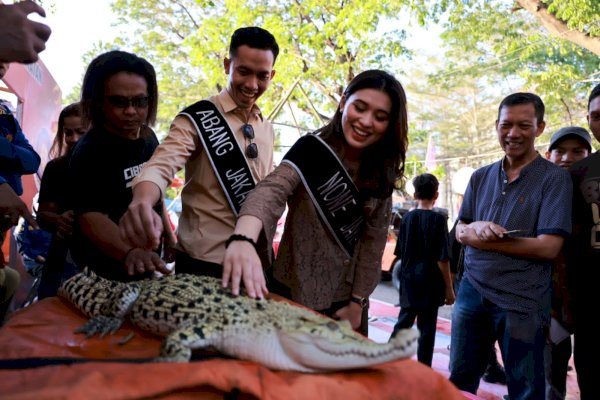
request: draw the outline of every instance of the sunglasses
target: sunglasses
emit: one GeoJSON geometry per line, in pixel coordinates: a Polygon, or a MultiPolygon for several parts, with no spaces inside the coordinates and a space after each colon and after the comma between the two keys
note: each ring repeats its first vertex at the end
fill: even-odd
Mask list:
{"type": "Polygon", "coordinates": [[[139,109],[143,108],[147,108],[149,104],[149,96],[141,96],[130,98],[122,96],[114,95],[112,96],[105,96],[106,100],[113,106],[117,108],[127,108],[131,106],[139,109]]]}
{"type": "MultiPolygon", "coordinates": [[[[247,147],[245,153],[248,158],[253,159],[258,158],[258,148],[255,142],[251,142],[247,147]]],[[[245,138],[251,141],[255,138],[254,131],[252,125],[248,124],[244,124],[242,127],[242,131],[245,138]]]]}

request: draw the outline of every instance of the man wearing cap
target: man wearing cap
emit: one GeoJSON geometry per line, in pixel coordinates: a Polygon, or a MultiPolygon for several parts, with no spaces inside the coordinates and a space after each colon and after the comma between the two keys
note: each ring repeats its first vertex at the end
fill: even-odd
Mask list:
{"type": "MultiPolygon", "coordinates": [[[[566,384],[568,365],[572,350],[570,334],[573,333],[572,297],[568,283],[569,279],[567,265],[565,257],[570,248],[568,239],[563,248],[563,252],[554,260],[552,270],[552,317],[550,331],[550,346],[551,356],[546,359],[547,365],[547,399],[564,399],[566,395],[566,384]]],[[[592,141],[589,132],[584,128],[576,126],[568,126],[560,129],[553,134],[548,150],[545,155],[548,160],[565,169],[569,169],[574,163],[587,157],[592,152],[592,141]]]]}
{"type": "MultiPolygon", "coordinates": [[[[598,361],[600,357],[600,349],[597,342],[598,332],[595,327],[598,302],[597,295],[600,283],[600,151],[596,151],[586,158],[574,164],[570,169],[574,187],[573,210],[573,235],[572,244],[573,248],[572,257],[569,261],[569,272],[573,279],[573,307],[575,326],[574,336],[575,340],[574,357],[581,397],[582,400],[597,398],[598,388],[598,361]]],[[[595,138],[600,142],[600,84],[593,88],[589,97],[587,119],[591,131],[595,138]]]]}
{"type": "Polygon", "coordinates": [[[592,150],[592,141],[589,132],[584,128],[576,126],[568,126],[560,129],[556,132],[552,136],[548,150],[546,153],[546,158],[555,164],[563,168],[568,169],[576,162],[588,156],[592,150]]]}

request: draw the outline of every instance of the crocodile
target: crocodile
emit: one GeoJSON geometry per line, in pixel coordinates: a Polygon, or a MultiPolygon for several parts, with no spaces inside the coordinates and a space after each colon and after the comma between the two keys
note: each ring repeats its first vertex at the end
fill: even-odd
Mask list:
{"type": "Polygon", "coordinates": [[[411,329],[403,330],[387,343],[376,343],[354,331],[347,321],[337,321],[300,306],[271,299],[255,299],[244,295],[236,296],[222,286],[220,280],[212,277],[178,274],[125,283],[105,279],[87,269],[64,281],[59,290],[59,295],[67,299],[91,319],[77,330],[89,336],[112,334],[118,330],[125,318],[138,328],[164,337],[160,351],[155,361],[182,362],[190,361],[192,349],[212,348],[228,356],[257,362],[271,369],[315,373],[370,367],[381,363],[410,357],[416,353],[418,331],[411,329]]]}

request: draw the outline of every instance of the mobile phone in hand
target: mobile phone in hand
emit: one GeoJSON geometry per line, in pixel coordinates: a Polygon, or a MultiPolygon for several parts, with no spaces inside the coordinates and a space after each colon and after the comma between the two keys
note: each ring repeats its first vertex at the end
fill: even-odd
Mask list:
{"type": "Polygon", "coordinates": [[[520,229],[514,229],[516,230],[511,230],[503,232],[503,236],[510,237],[515,237],[529,232],[528,230],[520,229]]]}

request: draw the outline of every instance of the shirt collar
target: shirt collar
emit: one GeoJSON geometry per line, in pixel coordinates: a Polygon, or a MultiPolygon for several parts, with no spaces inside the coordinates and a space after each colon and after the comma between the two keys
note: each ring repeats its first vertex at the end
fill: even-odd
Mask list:
{"type": "MultiPolygon", "coordinates": [[[[540,160],[544,160],[539,153],[539,152],[536,151],[537,154],[535,158],[521,169],[519,176],[516,180],[518,180],[523,177],[532,169],[536,168],[536,166],[539,162],[540,160]]],[[[500,161],[499,167],[502,174],[502,176],[506,176],[506,173],[504,167],[504,162],[506,158],[506,156],[504,156],[500,161]]]]}
{"type": "MultiPolygon", "coordinates": [[[[235,112],[239,109],[241,113],[242,112],[229,93],[226,89],[222,89],[220,93],[217,96],[218,100],[220,103],[225,113],[235,112]]],[[[258,106],[254,104],[251,109],[251,113],[255,118],[259,118],[263,122],[263,117],[261,112],[258,106]]]]}

